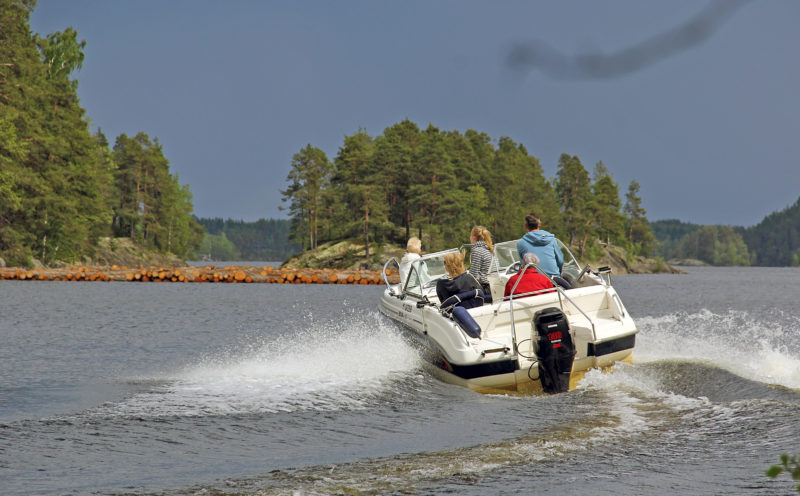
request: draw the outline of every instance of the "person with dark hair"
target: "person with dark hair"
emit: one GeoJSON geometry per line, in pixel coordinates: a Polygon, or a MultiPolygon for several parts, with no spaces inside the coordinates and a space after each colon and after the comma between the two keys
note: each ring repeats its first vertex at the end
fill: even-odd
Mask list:
{"type": "Polygon", "coordinates": [[[526,216],[525,221],[527,232],[517,243],[517,248],[519,255],[521,261],[525,254],[530,252],[535,254],[540,261],[539,266],[548,276],[560,276],[563,265],[563,254],[554,235],[551,233],[541,229],[541,221],[535,213],[531,213],[526,216]]]}

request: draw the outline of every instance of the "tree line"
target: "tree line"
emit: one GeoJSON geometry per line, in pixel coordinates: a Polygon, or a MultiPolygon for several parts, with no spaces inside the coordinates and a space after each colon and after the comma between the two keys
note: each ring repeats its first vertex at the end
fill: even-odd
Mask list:
{"type": "Polygon", "coordinates": [[[242,220],[215,218],[200,218],[196,221],[204,227],[207,233],[197,251],[198,256],[209,258],[213,260],[264,260],[281,261],[299,252],[299,247],[290,242],[289,237],[290,222],[282,219],[260,219],[254,222],[246,222],[242,220]]]}
{"type": "Polygon", "coordinates": [[[793,205],[768,215],[759,223],[753,227],[709,225],[701,225],[673,220],[656,221],[652,223],[653,230],[658,242],[657,254],[666,259],[696,259],[712,265],[729,266],[800,266],[800,197],[793,205]]]}
{"type": "Polygon", "coordinates": [[[773,213],[767,216],[757,225],[743,231],[742,236],[752,253],[751,264],[761,266],[800,266],[800,197],[794,204],[781,211],[773,213]]]}
{"type": "Polygon", "coordinates": [[[422,239],[427,252],[467,243],[469,230],[476,224],[487,226],[497,241],[516,239],[524,232],[524,217],[535,211],[543,221],[543,227],[571,245],[580,257],[597,255],[601,243],[619,245],[635,255],[651,253],[655,246],[655,239],[649,224],[636,181],[630,182],[623,202],[617,184],[603,162],[597,162],[591,175],[577,156],[562,153],[555,178],[548,180],[537,158],[523,146],[504,136],[495,141],[485,133],[476,131],[442,131],[432,125],[423,130],[407,119],[386,128],[379,136],[371,136],[362,129],[344,138],[333,161],[320,149],[309,144],[293,155],[287,181],[288,187],[281,191],[289,215],[291,239],[305,250],[314,248],[326,241],[355,238],[364,242],[368,258],[371,244],[385,242],[404,244],[408,236],[417,235],[422,239]]]}
{"type": "Polygon", "coordinates": [[[92,254],[99,238],[105,236],[126,236],[141,246],[186,257],[201,241],[203,230],[192,217],[192,197],[188,186],[181,186],[177,175],[170,173],[169,164],[157,139],[151,140],[144,132],[130,138],[124,134],[117,137],[112,148],[100,129],[92,135],[77,95],[78,82],[69,78],[83,64],[85,41],[78,42],[77,32],[71,28],[42,37],[30,32],[29,19],[36,0],[0,0],[0,257],[13,265],[30,265],[34,257],[47,265],[59,261],[74,262],[92,254]]]}
{"type": "Polygon", "coordinates": [[[743,266],[750,265],[750,252],[741,235],[741,230],[730,226],[712,225],[700,225],[671,219],[652,222],[653,231],[658,242],[656,254],[667,260],[675,260],[696,259],[711,265],[728,266],[743,266]]]}

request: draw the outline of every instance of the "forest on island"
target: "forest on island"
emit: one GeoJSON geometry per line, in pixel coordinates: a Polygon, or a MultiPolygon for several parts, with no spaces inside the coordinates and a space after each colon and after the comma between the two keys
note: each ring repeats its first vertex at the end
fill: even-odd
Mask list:
{"type": "Polygon", "coordinates": [[[517,239],[524,233],[524,217],[532,211],[542,219],[544,229],[550,231],[574,248],[577,257],[596,257],[604,243],[624,247],[631,255],[648,255],[655,249],[655,240],[639,195],[639,183],[631,181],[623,198],[611,174],[602,162],[596,163],[591,174],[576,155],[562,154],[558,161],[556,177],[548,180],[538,159],[522,145],[505,136],[495,140],[485,133],[477,131],[443,131],[431,125],[423,130],[407,119],[386,128],[379,136],[372,136],[361,130],[345,138],[332,161],[322,150],[309,144],[293,156],[287,187],[282,193],[290,219],[292,240],[305,249],[313,249],[325,241],[353,238],[365,244],[367,257],[371,245],[386,242],[403,245],[412,234],[421,238],[425,251],[434,251],[468,242],[470,229],[477,224],[487,227],[497,241],[517,239]]]}
{"type": "Polygon", "coordinates": [[[82,66],[86,41],[78,41],[78,33],[71,28],[42,37],[31,32],[29,25],[30,14],[36,4],[35,0],[0,0],[0,199],[0,257],[11,265],[30,266],[35,258],[45,264],[82,261],[83,257],[92,255],[99,238],[108,236],[129,237],[140,246],[185,257],[192,252],[202,239],[203,229],[192,217],[192,196],[187,185],[181,186],[177,175],[171,173],[160,143],[141,132],[132,137],[121,134],[111,146],[101,131],[91,134],[86,116],[77,96],[78,81],[69,77],[82,66]]]}
{"type": "Polygon", "coordinates": [[[496,140],[479,131],[442,131],[430,124],[425,130],[405,119],[373,137],[362,130],[345,137],[332,161],[322,150],[309,144],[293,155],[287,188],[281,192],[289,215],[291,240],[306,251],[326,242],[353,238],[366,246],[366,250],[385,242],[402,246],[412,234],[421,238],[425,251],[434,251],[467,243],[469,230],[476,224],[487,226],[496,241],[517,239],[524,233],[523,220],[527,213],[536,212],[543,221],[543,227],[568,243],[578,258],[590,260],[600,257],[603,246],[614,245],[626,249],[629,256],[653,256],[667,260],[679,261],[695,260],[715,266],[800,266],[800,199],[785,210],[767,215],[759,224],[751,227],[695,224],[674,220],[648,221],[637,182],[631,180],[623,197],[609,170],[599,161],[590,174],[576,155],[561,154],[555,177],[546,179],[539,160],[523,146],[504,136],[496,140]]]}

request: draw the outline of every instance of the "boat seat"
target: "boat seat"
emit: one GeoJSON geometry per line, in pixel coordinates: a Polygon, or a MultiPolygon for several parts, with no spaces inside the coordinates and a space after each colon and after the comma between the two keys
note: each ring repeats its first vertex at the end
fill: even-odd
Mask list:
{"type": "Polygon", "coordinates": [[[481,332],[481,328],[466,309],[483,306],[485,302],[484,292],[480,289],[476,289],[459,293],[448,298],[440,304],[440,311],[444,314],[452,317],[457,324],[464,330],[467,335],[473,338],[480,338],[481,332]]]}

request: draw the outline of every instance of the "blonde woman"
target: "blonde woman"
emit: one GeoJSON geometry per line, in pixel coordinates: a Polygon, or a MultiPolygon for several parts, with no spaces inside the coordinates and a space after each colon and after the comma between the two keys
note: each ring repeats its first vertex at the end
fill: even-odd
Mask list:
{"type": "Polygon", "coordinates": [[[440,302],[444,302],[448,298],[459,293],[476,289],[482,289],[480,283],[469,273],[464,271],[463,256],[459,253],[451,253],[444,256],[444,262],[445,268],[450,277],[439,279],[436,286],[436,292],[440,302]]]}
{"type": "Polygon", "coordinates": [[[470,241],[472,244],[469,273],[473,275],[481,285],[485,295],[491,295],[488,275],[493,258],[493,246],[490,233],[484,226],[476,226],[471,230],[470,237],[470,241]]]}
{"type": "Polygon", "coordinates": [[[404,286],[410,270],[412,262],[420,258],[422,252],[420,239],[416,237],[411,237],[407,242],[407,249],[399,264],[400,282],[401,286],[404,286]]]}

